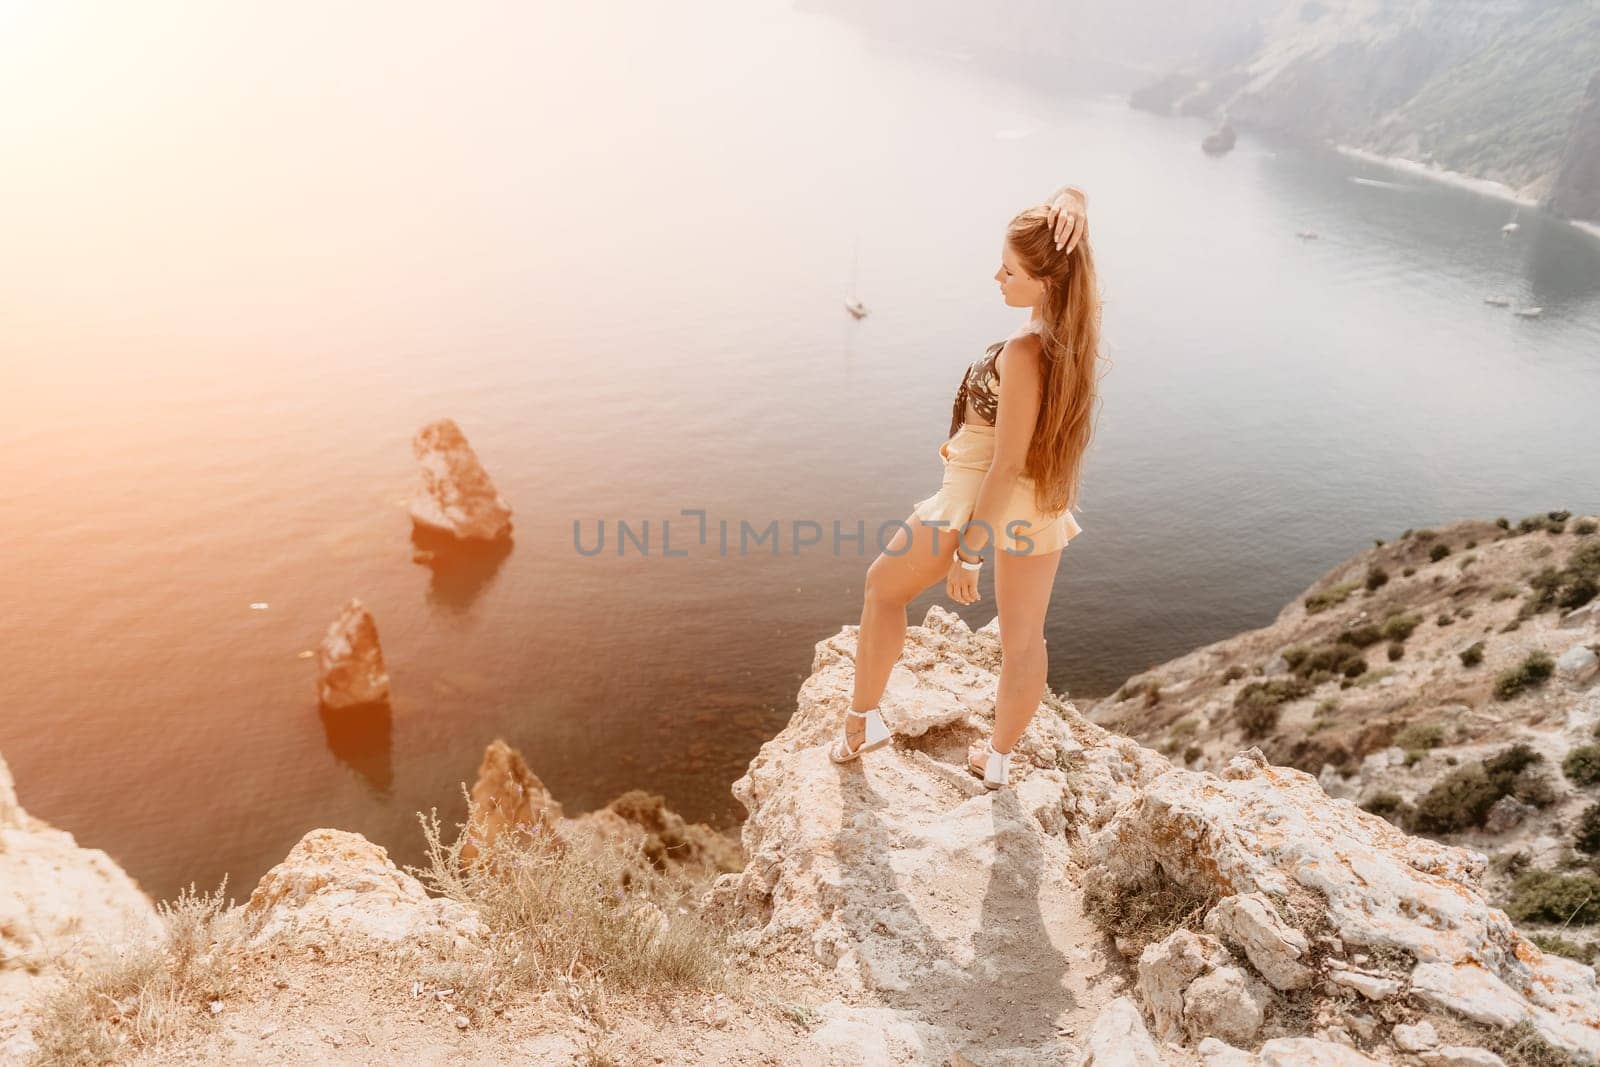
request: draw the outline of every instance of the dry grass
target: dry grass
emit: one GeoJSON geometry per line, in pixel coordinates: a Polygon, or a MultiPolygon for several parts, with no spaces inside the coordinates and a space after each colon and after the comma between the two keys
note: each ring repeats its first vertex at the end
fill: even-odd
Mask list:
{"type": "Polygon", "coordinates": [[[1123,942],[1119,946],[1130,959],[1136,959],[1147,945],[1162,941],[1180,927],[1198,928],[1202,918],[1218,899],[1216,893],[1200,893],[1170,879],[1158,868],[1148,883],[1138,886],[1115,886],[1107,882],[1094,883],[1084,897],[1086,915],[1101,928],[1123,942]]]}
{"type": "Polygon", "coordinates": [[[39,1048],[32,1061],[38,1067],[72,1067],[101,1063],[156,1044],[213,1019],[212,1002],[223,1002],[237,990],[237,972],[232,958],[248,935],[242,916],[223,897],[226,881],[214,894],[198,894],[192,885],[172,902],[157,905],[162,927],[161,937],[135,942],[83,962],[79,974],[46,996],[40,1006],[41,1022],[33,1036],[39,1048]]]}
{"type": "Polygon", "coordinates": [[[464,834],[445,844],[436,811],[420,818],[427,845],[427,864],[409,870],[434,892],[473,908],[488,933],[484,946],[417,955],[418,972],[423,981],[452,989],[452,1003],[473,1018],[502,1009],[516,997],[553,991],[600,1033],[608,1029],[607,992],[656,992],[725,988],[727,959],[723,929],[702,917],[696,902],[697,885],[653,870],[640,842],[626,844],[593,836],[563,845],[545,834],[524,842],[503,834],[484,846],[472,864],[461,863],[464,834]]]}

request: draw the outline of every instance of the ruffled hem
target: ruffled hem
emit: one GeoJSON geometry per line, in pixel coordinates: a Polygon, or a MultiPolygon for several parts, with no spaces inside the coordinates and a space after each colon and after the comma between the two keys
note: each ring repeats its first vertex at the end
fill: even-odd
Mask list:
{"type": "Polygon", "coordinates": [[[919,502],[913,507],[913,515],[924,523],[942,521],[951,524],[948,529],[957,529],[970,519],[975,503],[956,499],[941,490],[919,502]]]}

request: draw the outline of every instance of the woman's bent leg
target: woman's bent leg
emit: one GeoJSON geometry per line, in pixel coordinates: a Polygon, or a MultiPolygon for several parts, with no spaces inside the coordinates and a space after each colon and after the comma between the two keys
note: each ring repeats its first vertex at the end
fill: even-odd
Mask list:
{"type": "MultiPolygon", "coordinates": [[[[909,530],[902,527],[869,568],[866,577],[856,659],[852,710],[864,711],[878,706],[893,668],[903,651],[907,625],[906,606],[920,593],[946,576],[957,541],[957,533],[944,527],[925,525],[913,515],[905,523],[909,530]]],[[[860,744],[864,734],[864,720],[850,717],[846,721],[846,737],[851,748],[860,744]]]]}
{"type": "Polygon", "coordinates": [[[996,724],[991,744],[997,751],[1008,752],[1025,731],[1044,694],[1047,682],[1048,658],[1042,630],[1061,556],[1059,549],[1049,553],[1012,555],[1000,550],[995,555],[995,586],[1002,650],[1002,665],[996,704],[996,724]]]}

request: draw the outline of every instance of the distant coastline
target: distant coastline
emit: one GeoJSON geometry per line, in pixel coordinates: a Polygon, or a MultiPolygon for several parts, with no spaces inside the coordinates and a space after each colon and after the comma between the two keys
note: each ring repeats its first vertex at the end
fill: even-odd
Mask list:
{"type": "MultiPolygon", "coordinates": [[[[1473,176],[1397,156],[1388,156],[1343,144],[1333,143],[1335,150],[1342,154],[1438,182],[1466,189],[1532,209],[1538,209],[1539,203],[1536,199],[1521,195],[1502,182],[1473,176]]],[[[1592,224],[1586,228],[1599,233],[1592,224]]]]}

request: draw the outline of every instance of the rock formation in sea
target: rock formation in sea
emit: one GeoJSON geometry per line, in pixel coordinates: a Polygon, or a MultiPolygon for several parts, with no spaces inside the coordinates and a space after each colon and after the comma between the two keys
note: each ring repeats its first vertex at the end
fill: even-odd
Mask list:
{"type": "Polygon", "coordinates": [[[387,672],[375,622],[369,609],[358,599],[352,597],[329,627],[317,649],[317,691],[321,706],[328,709],[341,709],[379,705],[388,701],[390,680],[387,672]]]}
{"type": "Polygon", "coordinates": [[[511,508],[501,496],[456,422],[446,417],[424,426],[413,438],[413,452],[421,468],[421,482],[412,496],[408,510],[414,522],[424,529],[446,533],[461,541],[494,541],[511,536],[511,508]]]}

